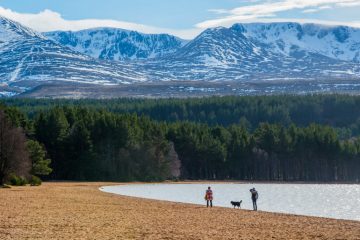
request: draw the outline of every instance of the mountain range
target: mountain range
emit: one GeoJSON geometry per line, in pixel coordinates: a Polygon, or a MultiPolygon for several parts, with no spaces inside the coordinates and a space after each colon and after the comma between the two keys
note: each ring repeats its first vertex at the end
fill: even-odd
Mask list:
{"type": "Polygon", "coordinates": [[[97,87],[135,84],[161,84],[202,83],[205,87],[206,83],[228,84],[232,83],[287,82],[331,81],[338,85],[352,80],[352,85],[360,83],[360,29],[342,26],[329,26],[313,24],[283,23],[262,23],[236,24],[229,28],[221,27],[207,29],[194,39],[189,41],[165,34],[143,34],[138,32],[111,28],[100,28],[84,30],[76,32],[63,31],[39,33],[8,19],[0,17],[0,95],[9,96],[36,90],[41,86],[58,84],[69,87],[78,84],[90,84],[97,87]]]}
{"type": "Polygon", "coordinates": [[[44,33],[45,36],[59,43],[59,44],[67,46],[74,50],[96,58],[108,60],[116,60],[118,61],[139,59],[156,58],[164,56],[175,52],[187,43],[187,41],[167,34],[144,34],[134,31],[130,31],[121,29],[107,28],[95,28],[76,32],[66,31],[59,31],[44,33]]]}

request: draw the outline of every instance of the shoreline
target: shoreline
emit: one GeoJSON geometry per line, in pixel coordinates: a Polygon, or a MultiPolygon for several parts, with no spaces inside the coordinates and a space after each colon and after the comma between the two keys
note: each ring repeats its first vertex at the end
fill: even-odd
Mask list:
{"type": "MultiPolygon", "coordinates": [[[[135,198],[147,200],[158,201],[163,202],[178,203],[195,205],[200,206],[204,206],[204,203],[198,203],[191,201],[177,201],[172,199],[160,198],[160,199],[155,197],[136,195],[128,195],[104,189],[107,187],[121,186],[142,185],[163,185],[161,184],[175,185],[179,184],[186,185],[197,184],[208,185],[213,186],[219,184],[248,184],[246,185],[253,184],[263,184],[265,183],[253,182],[250,183],[246,182],[220,181],[209,182],[199,181],[188,181],[180,182],[166,181],[164,182],[156,182],[152,183],[148,182],[143,182],[125,183],[113,185],[106,185],[99,187],[99,191],[106,193],[113,194],[116,196],[135,198]]],[[[312,217],[330,219],[349,221],[360,221],[360,219],[348,218],[341,218],[341,217],[321,215],[321,214],[317,215],[313,213],[305,214],[300,213],[283,211],[278,211],[269,209],[265,210],[263,209],[258,211],[259,212],[270,213],[283,214],[295,216],[312,217]]],[[[215,206],[220,208],[233,209],[233,206],[226,206],[222,203],[218,203],[218,206],[215,201],[215,206]]],[[[243,210],[247,210],[252,211],[252,209],[248,208],[240,208],[243,210]]],[[[355,184],[340,184],[343,185],[357,185],[355,184]]],[[[267,183],[270,184],[276,184],[274,183],[267,183]]],[[[317,185],[316,183],[311,185],[317,185]]],[[[334,183],[329,185],[335,185],[334,183]]]]}
{"type": "Polygon", "coordinates": [[[0,206],[2,210],[2,218],[0,218],[0,239],[145,239],[284,239],[360,239],[360,221],[344,220],[279,213],[275,213],[218,207],[210,209],[200,205],[145,199],[125,196],[100,191],[99,187],[121,185],[128,183],[92,182],[46,182],[40,187],[15,187],[8,189],[0,189],[0,206]]]}
{"type": "MultiPolygon", "coordinates": [[[[191,203],[183,202],[179,202],[168,200],[155,199],[151,198],[139,197],[125,195],[109,192],[101,191],[100,186],[99,191],[100,191],[107,194],[111,194],[115,196],[123,197],[133,199],[138,199],[154,201],[159,202],[179,204],[183,204],[192,205],[196,207],[203,207],[206,205],[204,204],[191,203]]],[[[259,210],[255,212],[262,213],[279,214],[281,215],[299,217],[305,217],[316,218],[332,220],[349,221],[354,222],[352,221],[359,222],[360,224],[360,221],[356,220],[349,219],[335,218],[327,217],[315,216],[298,214],[282,212],[275,212],[269,211],[259,210]]],[[[254,212],[253,210],[249,209],[242,208],[240,209],[234,208],[230,206],[228,207],[214,205],[214,207],[218,208],[229,209],[241,210],[242,211],[254,212]]],[[[103,186],[101,187],[105,187],[107,186],[103,186]]],[[[116,186],[118,185],[113,185],[116,186]]]]}
{"type": "MultiPolygon", "coordinates": [[[[360,185],[360,182],[331,182],[301,181],[265,181],[259,180],[255,181],[239,180],[189,180],[183,179],[185,180],[167,180],[163,181],[145,182],[138,181],[128,182],[118,182],[115,184],[147,184],[168,183],[179,184],[204,183],[235,183],[242,184],[240,183],[247,184],[255,183],[268,184],[320,184],[318,185],[325,184],[331,184],[336,185],[341,184],[346,185],[350,184],[351,185],[360,185]]],[[[83,181],[61,180],[48,180],[50,181],[45,181],[42,183],[99,183],[99,181],[83,181]]],[[[107,183],[113,184],[115,182],[105,182],[101,181],[101,182],[106,184],[107,183]]]]}
{"type": "MultiPolygon", "coordinates": [[[[207,183],[216,184],[226,183],[247,184],[297,184],[302,184],[306,185],[310,184],[323,185],[360,185],[360,182],[331,182],[301,181],[264,181],[258,180],[254,181],[240,180],[186,180],[174,181],[168,180],[170,181],[158,182],[153,182],[156,183],[181,183],[185,184],[198,183],[207,183]]],[[[144,184],[148,183],[152,183],[150,182],[143,182],[144,184]]],[[[142,183],[140,182],[135,182],[138,183],[142,183]]]]}

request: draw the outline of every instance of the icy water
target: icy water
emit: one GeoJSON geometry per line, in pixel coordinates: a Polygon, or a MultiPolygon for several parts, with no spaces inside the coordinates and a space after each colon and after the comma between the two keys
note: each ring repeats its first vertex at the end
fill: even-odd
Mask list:
{"type": "Polygon", "coordinates": [[[356,220],[360,221],[360,185],[328,184],[237,184],[233,183],[219,184],[139,184],[116,186],[109,186],[100,188],[101,191],[129,196],[177,202],[199,204],[205,204],[204,195],[208,186],[211,186],[214,193],[214,199],[213,203],[215,206],[232,207],[229,201],[238,201],[242,200],[242,209],[252,209],[252,204],[249,189],[255,187],[259,193],[258,206],[258,210],[273,212],[289,213],[293,214],[324,217],[342,219],[356,220]]]}

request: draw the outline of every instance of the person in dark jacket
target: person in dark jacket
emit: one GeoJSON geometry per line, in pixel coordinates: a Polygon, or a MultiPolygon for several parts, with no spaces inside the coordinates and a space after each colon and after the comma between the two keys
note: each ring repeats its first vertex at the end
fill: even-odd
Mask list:
{"type": "Polygon", "coordinates": [[[257,206],[258,192],[254,189],[256,188],[252,188],[251,190],[250,188],[252,203],[253,201],[253,210],[256,211],[257,211],[257,206]]]}

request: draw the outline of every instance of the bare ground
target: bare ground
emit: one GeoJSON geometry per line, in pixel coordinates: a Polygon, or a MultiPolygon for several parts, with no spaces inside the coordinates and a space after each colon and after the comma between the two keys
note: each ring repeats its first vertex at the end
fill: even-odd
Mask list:
{"type": "Polygon", "coordinates": [[[360,222],[270,213],[216,207],[209,209],[203,206],[150,200],[120,196],[101,192],[97,189],[103,185],[112,185],[108,183],[46,183],[39,187],[14,187],[10,189],[0,189],[0,239],[360,239],[360,222]]]}

